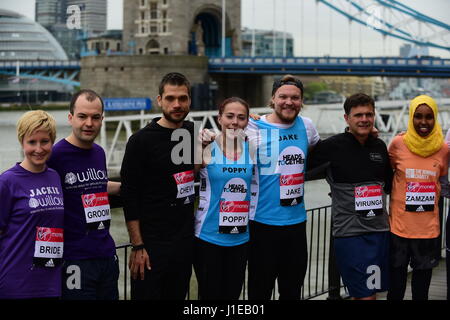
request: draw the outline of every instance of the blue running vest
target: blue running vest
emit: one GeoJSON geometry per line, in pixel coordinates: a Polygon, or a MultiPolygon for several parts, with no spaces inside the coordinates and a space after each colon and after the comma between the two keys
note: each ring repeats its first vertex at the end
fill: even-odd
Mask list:
{"type": "Polygon", "coordinates": [[[240,157],[235,161],[226,158],[216,142],[212,142],[211,163],[200,170],[200,199],[198,208],[195,215],[195,235],[202,240],[221,246],[234,246],[242,244],[249,240],[248,227],[251,194],[250,191],[252,179],[252,171],[254,167],[249,152],[248,141],[244,145],[243,152],[240,157]]]}
{"type": "Polygon", "coordinates": [[[257,154],[257,172],[254,183],[259,189],[254,200],[255,206],[251,211],[250,219],[264,224],[281,226],[296,224],[306,221],[306,213],[303,199],[304,191],[304,176],[308,146],[308,139],[306,129],[302,119],[298,116],[293,125],[285,129],[260,120],[253,122],[258,126],[261,139],[257,154]]]}

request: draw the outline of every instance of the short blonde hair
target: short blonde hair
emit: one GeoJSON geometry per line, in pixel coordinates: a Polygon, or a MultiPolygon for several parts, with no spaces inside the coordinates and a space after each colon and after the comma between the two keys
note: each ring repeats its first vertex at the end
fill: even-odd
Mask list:
{"type": "Polygon", "coordinates": [[[16,126],[18,139],[21,145],[25,136],[33,134],[35,131],[40,130],[48,132],[48,133],[53,144],[56,138],[56,123],[54,119],[51,115],[46,112],[42,110],[36,110],[32,111],[29,111],[23,114],[18,121],[16,126]]]}

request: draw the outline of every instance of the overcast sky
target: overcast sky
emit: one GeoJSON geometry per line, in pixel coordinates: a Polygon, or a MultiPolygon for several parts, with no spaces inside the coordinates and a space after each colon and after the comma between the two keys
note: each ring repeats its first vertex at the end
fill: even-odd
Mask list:
{"type": "MultiPolygon", "coordinates": [[[[360,26],[354,22],[349,24],[348,19],[338,14],[322,4],[317,5],[315,0],[242,0],[242,13],[241,22],[243,27],[272,30],[286,31],[292,34],[295,40],[294,55],[317,56],[327,55],[336,56],[365,56],[398,55],[400,46],[406,42],[388,37],[384,40],[380,34],[366,27],[360,26]]],[[[450,0],[398,0],[418,11],[450,25],[450,0]]],[[[122,29],[123,0],[108,0],[108,29],[122,29]]],[[[34,0],[0,0],[0,8],[14,10],[34,19],[34,0]]],[[[450,51],[431,49],[429,54],[450,58],[450,51]]],[[[345,0],[329,0],[335,3],[345,3],[345,0]]],[[[446,39],[450,42],[450,34],[447,33],[446,39]]],[[[362,4],[362,0],[357,0],[362,4]]]]}

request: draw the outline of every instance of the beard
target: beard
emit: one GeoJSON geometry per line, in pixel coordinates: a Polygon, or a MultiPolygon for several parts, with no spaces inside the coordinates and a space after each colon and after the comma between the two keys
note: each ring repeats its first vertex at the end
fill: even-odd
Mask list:
{"type": "Polygon", "coordinates": [[[301,110],[296,111],[293,115],[287,116],[286,117],[283,113],[283,110],[275,109],[274,109],[276,114],[279,119],[285,123],[293,123],[297,117],[300,111],[301,110]]]}
{"type": "Polygon", "coordinates": [[[183,112],[183,115],[178,117],[174,117],[170,112],[167,112],[163,110],[163,115],[166,120],[172,123],[177,124],[181,123],[185,119],[188,114],[188,112],[184,111],[180,111],[183,112]]]}

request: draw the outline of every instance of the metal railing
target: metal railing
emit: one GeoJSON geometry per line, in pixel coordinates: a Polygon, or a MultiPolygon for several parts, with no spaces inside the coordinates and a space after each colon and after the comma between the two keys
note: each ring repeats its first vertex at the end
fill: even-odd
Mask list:
{"type": "MultiPolygon", "coordinates": [[[[332,250],[330,250],[331,220],[331,205],[307,210],[308,263],[308,266],[302,291],[301,299],[309,299],[328,293],[330,285],[328,277],[329,272],[335,272],[335,264],[329,265],[330,260],[329,256],[332,250]]],[[[131,245],[129,244],[124,244],[116,247],[118,255],[123,267],[123,271],[120,276],[123,282],[122,293],[122,297],[125,301],[130,298],[130,285],[128,267],[128,257],[131,245]]],[[[241,295],[242,300],[247,300],[247,284],[245,280],[241,295]]],[[[198,299],[198,297],[193,297],[193,292],[188,292],[188,299],[198,299]]],[[[277,285],[273,293],[273,299],[277,299],[277,285]]],[[[337,284],[330,284],[333,289],[337,284]]],[[[194,282],[196,282],[195,274],[193,273],[194,282]]]]}
{"type": "MultiPolygon", "coordinates": [[[[308,265],[301,296],[302,300],[312,299],[321,295],[328,294],[327,300],[336,300],[346,298],[341,296],[341,289],[344,287],[341,281],[335,260],[332,248],[333,244],[333,238],[331,235],[331,205],[307,210],[308,261],[308,265]]],[[[119,259],[123,264],[123,271],[120,276],[123,281],[122,294],[122,298],[127,301],[130,297],[130,285],[128,267],[128,256],[131,244],[124,244],[116,247],[118,253],[119,259]]],[[[439,209],[441,225],[441,248],[445,251],[445,226],[450,205],[450,200],[442,197],[439,201],[439,209]]],[[[245,280],[240,298],[244,300],[248,299],[247,292],[247,284],[245,280]]],[[[278,292],[276,284],[273,292],[272,299],[278,299],[278,292]]],[[[190,290],[187,296],[188,301],[197,299],[190,290]]],[[[195,283],[196,281],[194,271],[192,275],[195,283]]]]}

